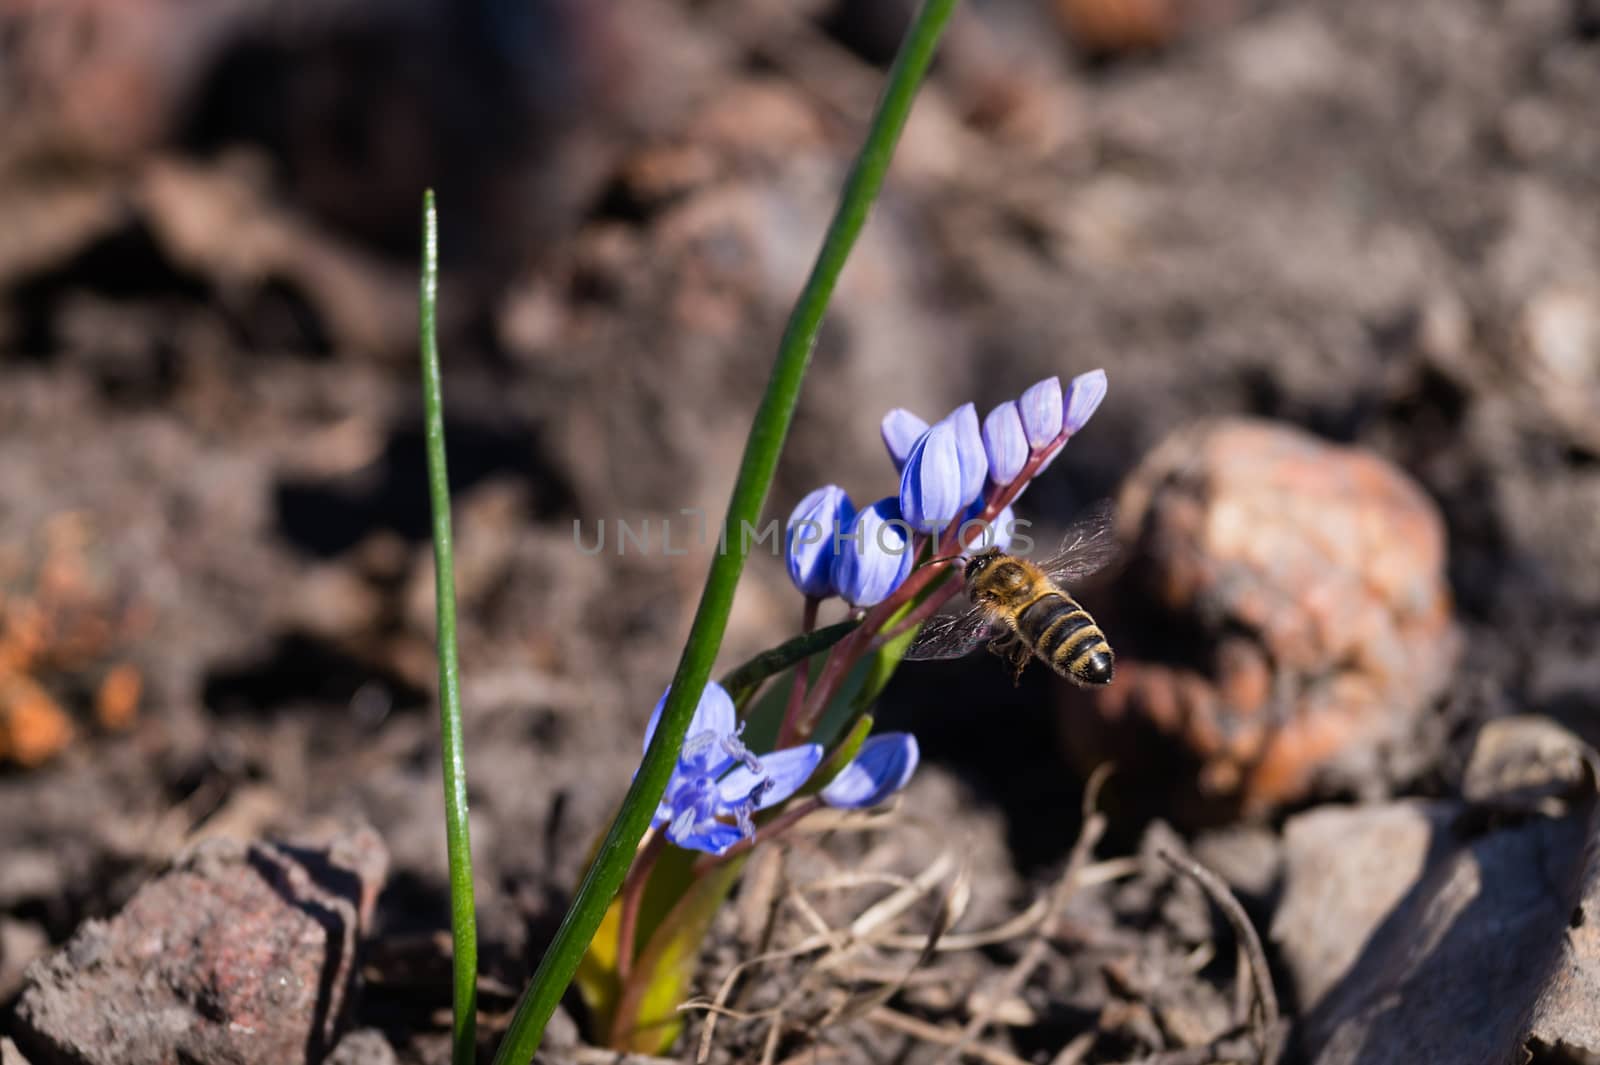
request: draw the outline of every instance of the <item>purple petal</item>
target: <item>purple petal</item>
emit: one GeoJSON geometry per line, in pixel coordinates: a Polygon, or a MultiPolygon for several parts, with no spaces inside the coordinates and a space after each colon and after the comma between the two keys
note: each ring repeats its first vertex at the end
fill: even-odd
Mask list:
{"type": "Polygon", "coordinates": [[[1018,476],[1030,456],[1030,447],[1016,402],[1008,401],[997,406],[984,421],[982,435],[989,466],[989,479],[1000,485],[1008,484],[1018,476]]]}
{"type": "Polygon", "coordinates": [[[950,422],[941,422],[930,429],[914,446],[902,471],[899,495],[901,514],[912,529],[921,532],[934,532],[945,527],[961,514],[968,501],[962,497],[963,487],[956,428],[950,422]]]}
{"type": "Polygon", "coordinates": [[[792,512],[787,527],[787,568],[792,581],[806,596],[821,599],[836,594],[830,577],[840,531],[854,515],[854,507],[843,489],[835,485],[827,485],[808,494],[792,512]]]}
{"type": "Polygon", "coordinates": [[[986,482],[989,466],[979,422],[974,404],[967,403],[953,411],[944,421],[954,428],[960,481],[960,497],[963,505],[971,502],[981,495],[986,482]]]}
{"type": "MultiPolygon", "coordinates": [[[[704,690],[685,734],[686,740],[691,739],[704,732],[714,733],[718,739],[731,738],[737,735],[737,715],[730,696],[716,681],[710,681],[704,690]]],[[[671,686],[655,706],[646,728],[643,750],[648,751],[648,747],[660,720],[671,686]]]]}
{"type": "Polygon", "coordinates": [[[1100,404],[1107,392],[1107,381],[1104,369],[1097,369],[1075,377],[1068,385],[1064,425],[1069,435],[1078,432],[1088,421],[1100,404]]]}
{"type": "Polygon", "coordinates": [[[675,826],[669,826],[667,833],[668,840],[681,848],[697,850],[714,855],[720,855],[745,838],[739,826],[713,821],[695,825],[692,829],[680,833],[674,831],[675,826]]]}
{"type": "Polygon", "coordinates": [[[1061,385],[1058,378],[1053,377],[1040,381],[1026,390],[1018,402],[1020,416],[1026,437],[1031,448],[1036,449],[1043,447],[1059,435],[1063,424],[1063,398],[1061,385]]]}
{"type": "Polygon", "coordinates": [[[837,547],[832,573],[832,585],[844,599],[856,606],[872,606],[885,599],[903,582],[910,571],[913,558],[906,524],[901,519],[898,501],[892,497],[878,501],[858,512],[846,527],[837,547]]]}
{"type": "Polygon", "coordinates": [[[787,799],[804,784],[821,761],[823,750],[818,744],[807,744],[770,753],[759,757],[760,770],[756,772],[745,766],[737,766],[719,781],[718,787],[724,803],[736,803],[744,800],[759,783],[769,782],[759,797],[754,809],[763,810],[787,799]]]}
{"type": "Polygon", "coordinates": [[[925,421],[907,410],[896,408],[884,416],[881,425],[881,434],[897,473],[902,469],[913,446],[929,427],[925,421]]]}
{"type": "Polygon", "coordinates": [[[820,793],[824,802],[835,807],[860,808],[878,805],[907,784],[916,769],[919,759],[919,750],[915,737],[907,733],[886,733],[867,739],[857,755],[820,793]]]}

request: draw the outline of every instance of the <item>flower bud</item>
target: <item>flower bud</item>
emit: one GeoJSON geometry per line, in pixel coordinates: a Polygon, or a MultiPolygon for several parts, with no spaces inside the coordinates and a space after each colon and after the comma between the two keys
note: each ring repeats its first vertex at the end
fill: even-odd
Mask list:
{"type": "Polygon", "coordinates": [[[1104,369],[1096,369],[1076,377],[1068,384],[1064,425],[1069,435],[1078,432],[1087,422],[1105,397],[1107,389],[1107,381],[1104,369]]]}
{"type": "Polygon", "coordinates": [[[1063,396],[1059,378],[1051,377],[1036,383],[1023,393],[1018,403],[1020,416],[1028,443],[1034,451],[1045,446],[1059,435],[1063,424],[1063,396]]]}
{"type": "Polygon", "coordinates": [[[911,528],[920,532],[937,532],[959,518],[968,502],[961,496],[963,488],[956,427],[947,420],[934,426],[918,440],[909,455],[902,471],[898,502],[901,515],[911,528]]]}
{"type": "Polygon", "coordinates": [[[913,561],[908,528],[902,520],[898,502],[893,496],[879,501],[856,513],[839,536],[832,568],[832,587],[846,600],[855,606],[872,606],[886,598],[907,578],[913,561]]]}
{"type": "Polygon", "coordinates": [[[1018,476],[1029,458],[1030,449],[1017,404],[1008,400],[992,410],[983,422],[982,437],[989,467],[988,478],[998,485],[1007,485],[1018,476]]]}
{"type": "Polygon", "coordinates": [[[855,758],[821,790],[820,796],[827,805],[845,808],[863,808],[879,805],[908,783],[919,762],[919,750],[915,737],[907,733],[884,733],[870,738],[863,744],[855,758]]]}
{"type": "Polygon", "coordinates": [[[960,497],[963,505],[970,503],[982,494],[989,468],[984,443],[974,403],[967,403],[953,411],[943,422],[954,428],[960,481],[960,497]]]}
{"type": "Polygon", "coordinates": [[[907,410],[896,408],[884,416],[881,425],[881,434],[896,471],[901,472],[910,452],[917,441],[930,428],[925,421],[907,410]]]}
{"type": "Polygon", "coordinates": [[[793,583],[805,596],[820,599],[836,594],[832,581],[832,568],[840,533],[854,515],[854,508],[847,494],[838,485],[827,485],[808,494],[791,513],[787,527],[786,551],[788,572],[793,583]]]}

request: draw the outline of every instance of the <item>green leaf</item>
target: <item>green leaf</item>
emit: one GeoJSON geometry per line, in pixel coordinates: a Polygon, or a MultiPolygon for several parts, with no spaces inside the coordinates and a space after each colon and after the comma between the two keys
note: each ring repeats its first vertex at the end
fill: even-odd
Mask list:
{"type": "MultiPolygon", "coordinates": [[[[655,931],[634,963],[630,981],[623,990],[611,1021],[608,1045],[614,1049],[660,1055],[669,1050],[682,1030],[683,1018],[677,1007],[685,1001],[692,985],[703,942],[716,915],[737,880],[747,858],[746,854],[717,864],[683,888],[673,907],[656,918],[655,931]]],[[[690,859],[701,857],[688,851],[690,859]]]]}
{"type": "MultiPolygon", "coordinates": [[[[622,900],[620,894],[612,902],[578,969],[575,981],[593,1020],[593,1029],[602,1040],[608,1038],[614,1027],[618,1008],[625,990],[619,974],[620,952],[619,936],[622,900]]],[[[646,884],[636,920],[634,950],[636,964],[641,946],[648,944],[663,922],[695,883],[694,863],[703,857],[702,853],[668,845],[657,857],[646,884]]],[[[617,1049],[627,1049],[619,1043],[617,1049]]]]}
{"type": "Polygon", "coordinates": [[[476,1058],[476,1010],[477,942],[457,645],[450,494],[446,458],[440,364],[436,325],[438,274],[437,217],[433,190],[424,193],[423,221],[424,237],[420,291],[420,336],[426,448],[435,568],[435,603],[440,704],[440,731],[451,914],[453,988],[452,1063],[470,1065],[476,1058]]]}

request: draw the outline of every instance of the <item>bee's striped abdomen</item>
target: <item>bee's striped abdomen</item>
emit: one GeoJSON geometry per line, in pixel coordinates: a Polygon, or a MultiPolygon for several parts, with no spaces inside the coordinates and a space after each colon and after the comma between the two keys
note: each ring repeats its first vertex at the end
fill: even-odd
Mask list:
{"type": "Polygon", "coordinates": [[[1019,613],[1017,623],[1019,633],[1030,645],[1038,656],[1063,676],[1082,684],[1104,684],[1110,681],[1112,673],[1112,654],[1104,635],[1087,612],[1069,596],[1059,591],[1045,593],[1019,613]]]}
{"type": "Polygon", "coordinates": [[[1055,590],[1045,592],[1018,613],[1017,626],[1019,633],[1044,657],[1048,658],[1047,648],[1056,645],[1047,641],[1057,639],[1081,617],[1083,624],[1092,624],[1085,613],[1063,593],[1055,590]]]}

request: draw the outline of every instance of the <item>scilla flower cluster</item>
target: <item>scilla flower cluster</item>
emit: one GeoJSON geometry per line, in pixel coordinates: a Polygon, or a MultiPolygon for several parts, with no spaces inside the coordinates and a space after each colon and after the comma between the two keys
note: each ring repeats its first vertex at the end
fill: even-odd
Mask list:
{"type": "MultiPolygon", "coordinates": [[[[819,805],[856,809],[880,804],[906,784],[919,761],[916,740],[906,732],[873,736],[803,804],[757,825],[756,816],[786,803],[806,786],[826,758],[823,746],[810,741],[818,720],[852,665],[932,614],[959,586],[957,581],[909,609],[921,591],[949,570],[915,563],[992,546],[1007,549],[1017,531],[1012,503],[1094,413],[1107,391],[1103,370],[1075,377],[1065,388],[1056,377],[1041,381],[990,411],[981,421],[973,404],[964,404],[933,425],[903,409],[892,410],[882,420],[882,437],[899,478],[898,492],[857,509],[842,487],[827,484],[806,496],[790,515],[785,558],[790,578],[806,599],[803,628],[813,630],[821,601],[840,597],[860,625],[833,647],[813,688],[807,662],[797,666],[775,751],[753,754],[741,740],[740,709],[721,686],[712,682],[702,693],[672,777],[653,819],[657,830],[670,844],[718,856],[776,833],[819,805]]],[[[664,694],[646,730],[647,747],[665,703],[664,694]]]]}
{"type": "MultiPolygon", "coordinates": [[[[1063,386],[1056,378],[1040,382],[982,417],[967,403],[932,425],[906,410],[891,410],[882,421],[882,436],[899,481],[898,491],[857,509],[844,488],[828,484],[809,494],[792,513],[785,542],[788,573],[803,596],[801,633],[703,688],[645,842],[579,972],[580,987],[612,1045],[657,1048],[667,1045],[679,1022],[674,1009],[688,991],[684,966],[735,882],[745,854],[825,807],[851,811],[880,806],[908,784],[919,762],[917,741],[904,731],[872,735],[871,705],[919,626],[962,586],[950,562],[987,545],[1025,553],[1012,504],[1094,412],[1106,392],[1105,374],[1095,370],[1063,386]],[[843,600],[845,620],[818,629],[819,608],[830,599],[843,600]],[[747,731],[764,737],[757,750],[746,739],[747,731]]],[[[664,712],[664,694],[645,730],[646,750],[664,712]]]]}
{"type": "Polygon", "coordinates": [[[792,512],[787,528],[786,555],[790,578],[803,594],[818,601],[836,596],[855,607],[874,607],[890,598],[909,578],[921,544],[930,541],[961,550],[1008,547],[1018,526],[1012,505],[1030,480],[1048,466],[1065,442],[1087,422],[1106,393],[1105,373],[1098,370],[1074,378],[1064,389],[1057,377],[1038,382],[1016,399],[999,404],[980,421],[975,406],[968,402],[932,425],[907,410],[895,409],[882,418],[882,437],[899,478],[899,491],[857,510],[842,487],[827,484],[806,496],[792,512]]]}

